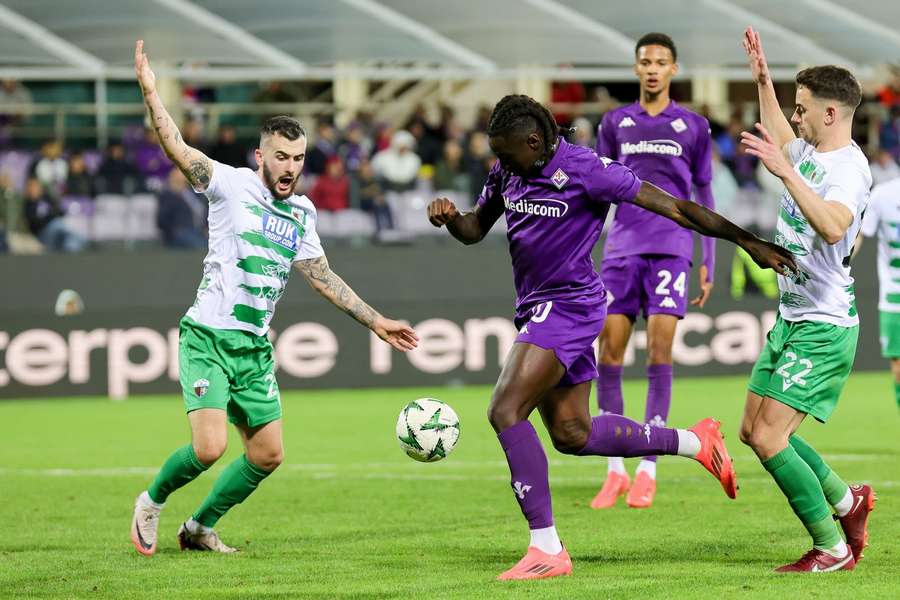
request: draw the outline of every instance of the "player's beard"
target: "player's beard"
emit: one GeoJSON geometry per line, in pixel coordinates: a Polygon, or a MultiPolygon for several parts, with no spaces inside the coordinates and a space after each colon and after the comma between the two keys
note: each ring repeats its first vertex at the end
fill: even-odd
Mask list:
{"type": "Polygon", "coordinates": [[[277,186],[280,178],[275,178],[268,167],[264,162],[263,167],[263,176],[265,184],[272,194],[275,199],[284,199],[289,197],[294,194],[294,190],[299,180],[299,177],[295,178],[287,192],[280,192],[277,186]]]}

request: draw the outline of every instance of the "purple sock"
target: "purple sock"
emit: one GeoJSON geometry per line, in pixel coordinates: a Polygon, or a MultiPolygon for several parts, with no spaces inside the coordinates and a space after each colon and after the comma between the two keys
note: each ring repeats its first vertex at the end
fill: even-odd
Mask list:
{"type": "Polygon", "coordinates": [[[606,413],[619,414],[623,414],[624,408],[622,386],[622,377],[623,367],[606,365],[601,364],[598,368],[599,376],[597,380],[597,396],[598,406],[602,414],[606,413]]]}
{"type": "MultiPolygon", "coordinates": [[[[648,390],[644,421],[654,427],[665,427],[670,407],[673,376],[673,366],[666,364],[656,364],[647,366],[648,390]]],[[[645,460],[656,462],[657,457],[653,455],[644,457],[645,460]]]]}
{"type": "Polygon", "coordinates": [[[654,427],[634,421],[619,415],[605,414],[593,418],[591,432],[585,446],[578,454],[583,455],[615,456],[626,457],[640,457],[648,455],[677,455],[678,445],[678,435],[676,429],[654,427]]]}
{"type": "Polygon", "coordinates": [[[511,485],[522,512],[528,521],[530,530],[553,526],[552,506],[549,485],[548,464],[546,455],[536,432],[531,423],[527,419],[499,433],[498,438],[506,455],[511,474],[511,485]]]}

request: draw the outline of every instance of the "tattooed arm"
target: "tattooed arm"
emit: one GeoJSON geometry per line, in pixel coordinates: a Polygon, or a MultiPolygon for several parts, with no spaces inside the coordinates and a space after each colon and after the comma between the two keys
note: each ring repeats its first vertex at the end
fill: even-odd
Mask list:
{"type": "Polygon", "coordinates": [[[404,351],[411,350],[417,346],[418,338],[413,329],[404,323],[383,317],[363,300],[335,273],[330,269],[327,259],[324,255],[313,259],[301,260],[295,263],[296,267],[303,275],[312,288],[334,305],[377,334],[380,338],[399,350],[404,351]]]}
{"type": "Polygon", "coordinates": [[[150,117],[151,123],[157,134],[160,144],[168,158],[177,166],[194,188],[200,191],[205,190],[208,186],[212,175],[213,163],[208,157],[198,150],[186,144],[172,118],[165,108],[156,89],[156,78],[150,67],[148,58],[143,51],[143,40],[138,40],[135,47],[135,70],[150,117]]]}

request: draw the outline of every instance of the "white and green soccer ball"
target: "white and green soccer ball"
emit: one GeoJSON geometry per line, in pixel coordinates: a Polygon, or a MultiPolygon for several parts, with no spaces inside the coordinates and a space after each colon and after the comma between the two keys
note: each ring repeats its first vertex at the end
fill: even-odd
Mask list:
{"type": "Polygon", "coordinates": [[[396,427],[396,435],[401,448],[409,457],[422,462],[433,462],[443,459],[452,452],[458,441],[460,429],[458,416],[448,404],[434,398],[420,398],[409,403],[401,410],[396,427]]]}

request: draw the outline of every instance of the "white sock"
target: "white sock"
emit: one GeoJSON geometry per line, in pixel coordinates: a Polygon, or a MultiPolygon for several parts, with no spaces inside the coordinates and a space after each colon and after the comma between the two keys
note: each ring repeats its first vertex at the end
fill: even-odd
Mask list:
{"type": "Polygon", "coordinates": [[[656,476],[656,462],[647,460],[641,460],[635,474],[643,472],[647,473],[651,478],[655,480],[656,476]]]}
{"type": "Polygon", "coordinates": [[[844,540],[840,540],[834,547],[826,549],[820,547],[820,549],[834,557],[839,558],[846,556],[848,548],[844,540]]]}
{"type": "Polygon", "coordinates": [[[678,441],[678,447],[677,454],[680,456],[684,456],[694,458],[700,452],[701,448],[700,440],[696,434],[688,430],[682,429],[677,429],[678,441]]]}
{"type": "Polygon", "coordinates": [[[853,496],[848,486],[846,493],[842,499],[837,503],[833,507],[836,513],[839,517],[843,517],[849,513],[853,506],[853,496]]]}
{"type": "Polygon", "coordinates": [[[148,492],[146,490],[141,493],[139,497],[139,501],[146,506],[148,506],[160,510],[165,506],[165,503],[157,503],[150,497],[148,492]]]}
{"type": "Polygon", "coordinates": [[[193,535],[203,534],[207,534],[211,532],[212,528],[204,526],[192,518],[190,518],[185,524],[188,531],[193,535]]]}
{"type": "Polygon", "coordinates": [[[608,457],[608,473],[617,472],[615,473],[625,474],[627,473],[625,468],[624,461],[623,457],[608,457]]]}
{"type": "Polygon", "coordinates": [[[555,555],[562,551],[562,545],[554,525],[550,527],[530,530],[531,537],[530,546],[534,546],[547,554],[555,555]]]}

